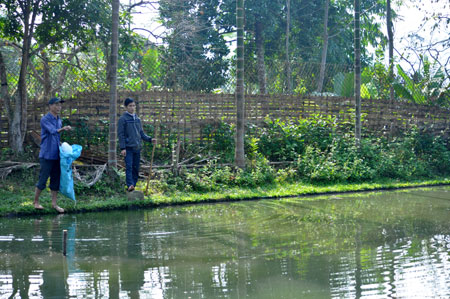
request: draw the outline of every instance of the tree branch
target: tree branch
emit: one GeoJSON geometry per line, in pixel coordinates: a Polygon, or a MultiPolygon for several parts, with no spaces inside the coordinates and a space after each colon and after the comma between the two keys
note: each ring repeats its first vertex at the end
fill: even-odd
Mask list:
{"type": "Polygon", "coordinates": [[[32,71],[35,78],[42,84],[44,84],[44,79],[37,71],[33,63],[30,61],[29,65],[32,71]]]}
{"type": "MultiPolygon", "coordinates": [[[[73,61],[72,60],[81,49],[82,48],[78,47],[72,53],[68,54],[67,61],[68,63],[64,63],[64,65],[63,69],[60,74],[54,88],[52,88],[52,93],[60,89],[66,78],[66,76],[69,66],[71,66],[71,64],[68,62],[73,61]]],[[[64,53],[63,55],[63,60],[64,58],[64,53]]]]}
{"type": "MultiPolygon", "coordinates": [[[[162,39],[163,37],[164,36],[157,35],[153,33],[153,32],[148,29],[144,28],[136,27],[131,29],[133,30],[132,31],[138,30],[140,31],[144,31],[148,33],[154,37],[154,38],[158,39],[162,39]]],[[[159,28],[163,26],[158,26],[160,27],[156,27],[159,28]]]]}
{"type": "Polygon", "coordinates": [[[128,12],[131,12],[132,9],[136,7],[141,6],[149,5],[156,10],[157,9],[155,5],[159,3],[159,1],[139,1],[141,2],[134,3],[130,5],[124,5],[128,7],[128,12]]]}

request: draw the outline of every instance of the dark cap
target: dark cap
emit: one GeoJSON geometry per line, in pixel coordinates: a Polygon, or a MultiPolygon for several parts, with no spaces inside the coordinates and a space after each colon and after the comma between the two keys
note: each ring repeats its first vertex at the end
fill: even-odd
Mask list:
{"type": "Polygon", "coordinates": [[[58,103],[63,103],[66,101],[59,99],[61,98],[53,97],[55,98],[51,98],[48,103],[48,105],[50,105],[58,103]]]}
{"type": "Polygon", "coordinates": [[[124,101],[124,105],[126,108],[129,104],[134,102],[135,101],[131,98],[126,98],[124,101]]]}

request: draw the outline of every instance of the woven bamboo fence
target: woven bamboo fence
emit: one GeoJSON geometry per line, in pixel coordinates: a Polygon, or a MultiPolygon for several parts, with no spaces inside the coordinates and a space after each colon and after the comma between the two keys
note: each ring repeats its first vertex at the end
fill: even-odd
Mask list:
{"type": "MultiPolygon", "coordinates": [[[[149,124],[156,128],[165,127],[178,134],[184,141],[197,142],[205,138],[202,133],[205,126],[216,124],[221,121],[235,123],[235,98],[233,94],[205,94],[199,93],[146,91],[148,92],[120,92],[118,99],[118,117],[124,110],[122,104],[125,97],[133,97],[137,102],[137,113],[145,124],[149,124]]],[[[354,115],[354,102],[353,98],[333,97],[270,95],[246,95],[246,123],[261,125],[266,117],[274,119],[305,118],[318,114],[328,116],[334,116],[340,122],[353,123],[354,115]]],[[[407,129],[414,125],[427,129],[434,134],[439,134],[446,138],[450,136],[449,110],[437,107],[418,105],[405,102],[391,102],[384,100],[371,100],[362,99],[363,126],[364,132],[371,132],[395,135],[400,131],[407,129]]],[[[109,109],[109,94],[104,91],[78,94],[67,100],[63,105],[62,117],[73,121],[83,118],[92,126],[101,127],[107,125],[109,109]]],[[[28,129],[40,132],[39,120],[47,111],[47,104],[40,102],[31,102],[28,106],[28,129]]],[[[7,147],[7,120],[3,114],[0,119],[1,133],[1,147],[7,147]]]]}

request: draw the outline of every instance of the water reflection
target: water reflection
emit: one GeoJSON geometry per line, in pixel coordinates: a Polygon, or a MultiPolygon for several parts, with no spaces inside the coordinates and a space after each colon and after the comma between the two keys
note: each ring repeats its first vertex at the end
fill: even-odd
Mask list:
{"type": "Polygon", "coordinates": [[[450,188],[445,187],[432,190],[421,190],[326,197],[319,200],[291,199],[217,204],[122,212],[96,213],[37,218],[0,219],[0,298],[7,298],[224,298],[415,298],[444,298],[450,296],[450,219],[450,188]],[[67,256],[62,255],[62,230],[68,230],[67,256]]]}

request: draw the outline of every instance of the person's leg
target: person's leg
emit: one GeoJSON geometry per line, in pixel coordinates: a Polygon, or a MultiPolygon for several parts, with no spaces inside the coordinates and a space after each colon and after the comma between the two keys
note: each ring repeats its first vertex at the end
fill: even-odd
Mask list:
{"type": "Polygon", "coordinates": [[[61,176],[60,160],[52,160],[52,166],[50,174],[50,186],[52,203],[52,207],[57,211],[60,213],[64,213],[64,209],[63,209],[57,205],[57,195],[59,190],[60,184],[60,174],[61,176]]]}
{"type": "Polygon", "coordinates": [[[42,191],[43,190],[41,190],[37,187],[36,186],[35,190],[34,205],[35,209],[39,209],[40,210],[44,208],[39,204],[39,198],[42,191]]]}
{"type": "Polygon", "coordinates": [[[41,192],[45,189],[48,178],[50,176],[51,168],[52,164],[51,164],[50,160],[46,160],[41,158],[40,160],[39,158],[40,164],[40,168],[39,179],[36,185],[35,192],[34,203],[34,207],[37,209],[43,209],[43,208],[39,203],[39,199],[41,192]]]}
{"type": "Polygon", "coordinates": [[[139,177],[140,159],[140,150],[136,150],[134,151],[133,160],[133,173],[132,171],[133,176],[133,180],[134,184],[132,185],[136,186],[139,177]]]}
{"type": "Polygon", "coordinates": [[[58,206],[57,203],[57,197],[58,191],[51,190],[52,206],[56,211],[60,213],[64,213],[64,209],[58,206]]]}
{"type": "Polygon", "coordinates": [[[130,186],[134,186],[133,178],[132,176],[133,158],[133,153],[131,149],[127,147],[126,152],[125,158],[126,172],[126,183],[128,188],[130,188],[130,186]]]}

